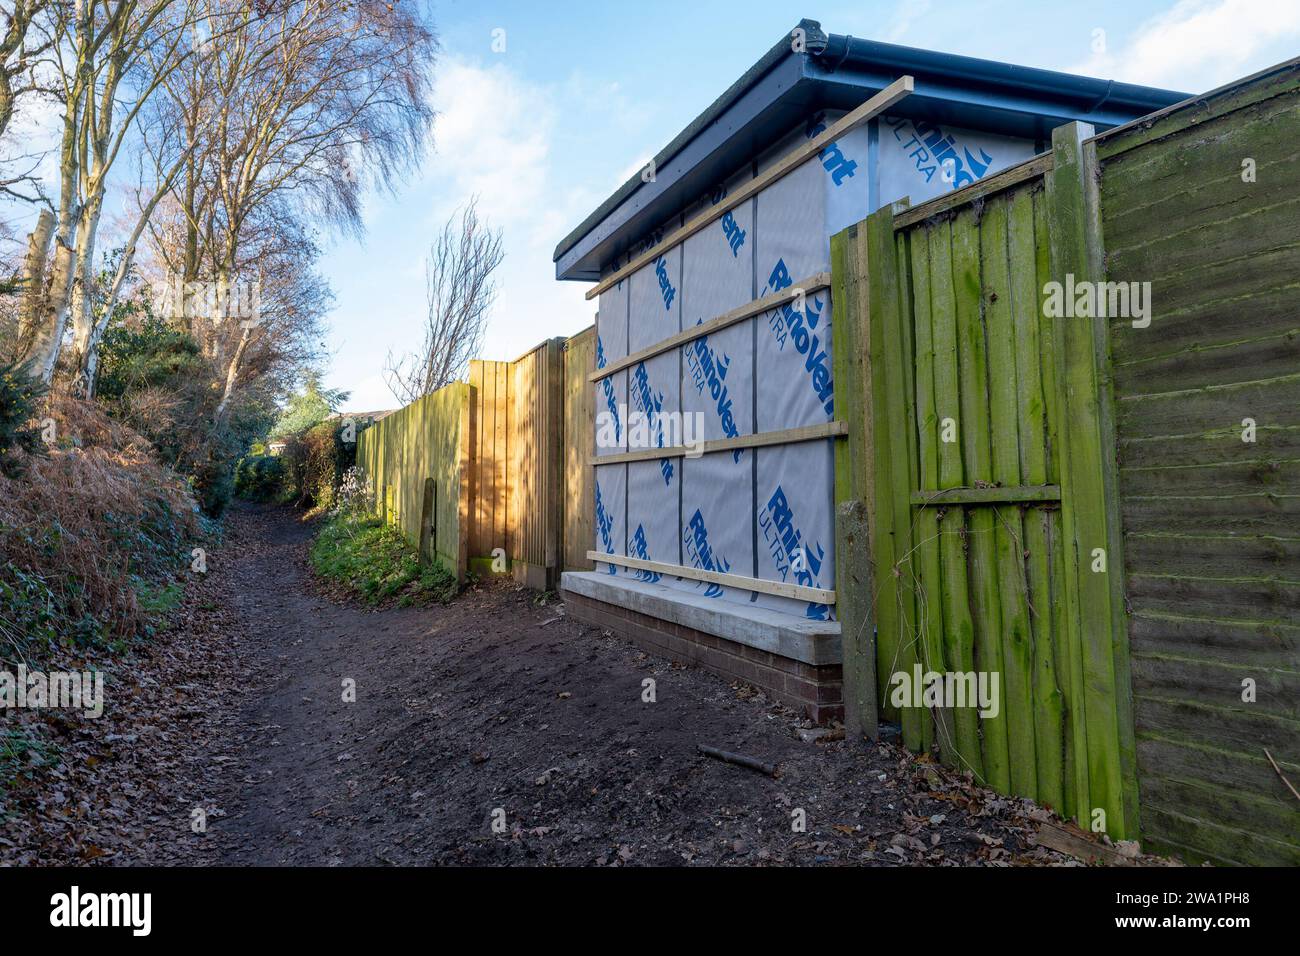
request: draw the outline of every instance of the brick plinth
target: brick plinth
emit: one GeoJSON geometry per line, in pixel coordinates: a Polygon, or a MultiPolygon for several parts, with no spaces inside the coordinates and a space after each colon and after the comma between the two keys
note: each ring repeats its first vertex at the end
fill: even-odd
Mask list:
{"type": "Polygon", "coordinates": [[[842,668],[839,664],[814,665],[791,659],[691,628],[565,590],[564,599],[570,615],[576,619],[627,638],[644,650],[679,662],[698,666],[726,679],[739,680],[758,688],[778,702],[802,712],[819,724],[843,717],[842,668]]]}

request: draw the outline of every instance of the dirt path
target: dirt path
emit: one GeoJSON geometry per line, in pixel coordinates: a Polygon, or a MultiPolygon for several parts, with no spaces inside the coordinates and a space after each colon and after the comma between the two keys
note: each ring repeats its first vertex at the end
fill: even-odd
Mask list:
{"type": "Polygon", "coordinates": [[[865,750],[799,739],[806,724],[752,690],[642,653],[629,643],[563,617],[563,606],[507,584],[473,589],[447,607],[375,611],[343,605],[315,590],[305,560],[312,529],[284,509],[242,507],[229,516],[227,541],[210,562],[208,578],[187,602],[187,620],[169,640],[186,649],[139,667],[139,713],[118,710],[120,724],[189,723],[115,757],[120,772],[106,778],[89,814],[48,845],[43,861],[58,859],[72,832],[82,855],[110,863],[285,864],[814,864],[1041,864],[1073,861],[1030,844],[1029,804],[983,791],[884,742],[865,750]],[[698,755],[699,742],[780,764],[777,780],[698,755]],[[124,817],[108,826],[96,807],[116,805],[124,817]],[[194,808],[207,813],[206,832],[193,833],[194,808]],[[655,703],[643,702],[644,679],[655,681],[655,703]],[[149,708],[160,698],[176,712],[160,715],[149,708]],[[355,703],[343,700],[347,680],[355,681],[355,703]]]}

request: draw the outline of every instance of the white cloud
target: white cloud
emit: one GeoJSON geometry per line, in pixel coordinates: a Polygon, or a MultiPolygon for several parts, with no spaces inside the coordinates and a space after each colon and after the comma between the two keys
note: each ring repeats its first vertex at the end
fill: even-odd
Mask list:
{"type": "Polygon", "coordinates": [[[652,160],[652,156],[647,155],[643,158],[632,161],[615,175],[611,189],[612,192],[623,186],[626,182],[634,176],[639,175],[648,167],[652,160]]]}
{"type": "Polygon", "coordinates": [[[1276,48],[1276,61],[1289,55],[1281,48],[1293,45],[1300,32],[1300,5],[1292,1],[1262,4],[1251,0],[1180,0],[1172,8],[1144,22],[1129,41],[1116,48],[1113,37],[1107,36],[1106,47],[1069,71],[1148,85],[1202,92],[1239,78],[1273,62],[1261,56],[1276,48]]]}
{"type": "Polygon", "coordinates": [[[886,35],[886,41],[893,43],[899,43],[909,31],[913,23],[930,12],[931,6],[930,0],[903,0],[896,10],[886,35]]]}
{"type": "Polygon", "coordinates": [[[435,125],[435,151],[430,170],[438,180],[449,180],[449,187],[441,191],[449,206],[458,205],[472,195],[478,195],[481,214],[501,226],[527,219],[544,199],[556,110],[551,95],[544,89],[525,83],[501,63],[484,68],[453,57],[440,64],[435,101],[439,113],[435,125]]]}
{"type": "Polygon", "coordinates": [[[551,256],[555,245],[602,198],[579,184],[563,185],[554,156],[557,116],[588,115],[593,108],[602,112],[618,99],[616,87],[591,85],[576,74],[555,85],[529,83],[500,61],[485,67],[452,57],[442,63],[439,73],[434,155],[426,171],[435,188],[429,238],[453,209],[477,194],[479,211],[489,224],[502,229],[505,258],[498,272],[498,297],[488,321],[483,358],[513,359],[548,337],[576,332],[591,321],[592,308],[583,301],[584,284],[556,282],[551,256]]]}

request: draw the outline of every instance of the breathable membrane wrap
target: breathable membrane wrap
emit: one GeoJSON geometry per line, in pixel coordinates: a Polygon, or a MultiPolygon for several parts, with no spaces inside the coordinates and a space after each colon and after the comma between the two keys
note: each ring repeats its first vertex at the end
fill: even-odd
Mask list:
{"type": "MultiPolygon", "coordinates": [[[[681,482],[679,458],[628,463],[627,551],[628,557],[674,565],[680,564],[680,549],[676,533],[681,482]]],[[[631,570],[632,575],[640,580],[668,583],[674,576],[639,570],[631,570]]]]}
{"type": "MultiPolygon", "coordinates": [[[[683,461],[681,541],[684,565],[709,571],[754,577],[753,492],[753,449],[712,453],[683,461]]],[[[682,578],[683,585],[702,596],[750,604],[752,591],[682,578]]]]}
{"type": "MultiPolygon", "coordinates": [[[[597,456],[615,454],[627,450],[627,429],[628,373],[624,370],[595,381],[595,414],[596,430],[595,443],[597,456]]],[[[628,356],[628,281],[623,281],[600,295],[596,324],[597,338],[596,368],[599,370],[628,356]]]]}
{"type": "MultiPolygon", "coordinates": [[[[625,556],[627,535],[627,464],[615,464],[595,467],[595,535],[594,550],[601,553],[625,556]]],[[[597,562],[596,569],[615,575],[627,571],[614,565],[597,562]]]]}

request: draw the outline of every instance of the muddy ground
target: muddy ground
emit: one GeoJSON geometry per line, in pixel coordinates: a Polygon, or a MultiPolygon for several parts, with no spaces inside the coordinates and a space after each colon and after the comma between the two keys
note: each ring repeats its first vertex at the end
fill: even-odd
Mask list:
{"type": "Polygon", "coordinates": [[[0,863],[300,865],[560,864],[569,865],[1072,865],[1078,860],[1033,844],[1040,809],[984,790],[888,742],[867,746],[802,739],[809,724],[751,689],[641,652],[621,637],[566,619],[562,603],[504,583],[470,589],[447,607],[370,610],[341,600],[314,583],[305,558],[313,527],[285,508],[237,506],[205,576],[190,588],[178,624],[133,665],[111,674],[102,720],[57,719],[62,768],[17,786],[0,827],[0,863]],[[737,752],[780,766],[776,778],[701,756],[699,743],[737,752]],[[643,701],[644,679],[655,681],[655,702],[643,701]],[[344,701],[347,681],[355,682],[355,702],[344,701]]]}

